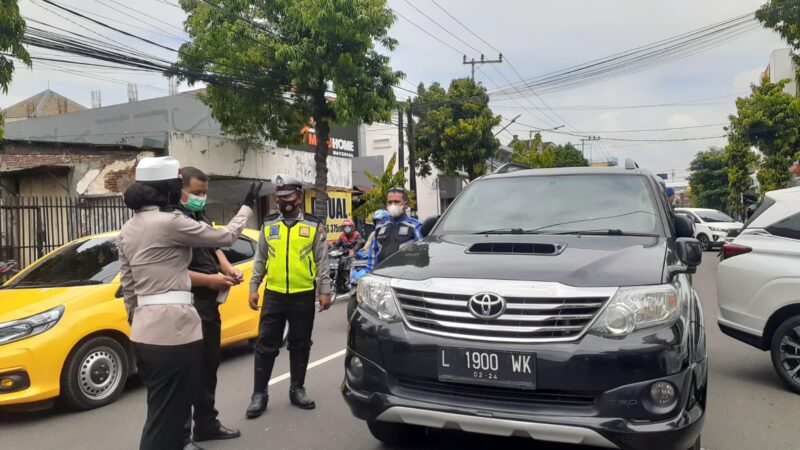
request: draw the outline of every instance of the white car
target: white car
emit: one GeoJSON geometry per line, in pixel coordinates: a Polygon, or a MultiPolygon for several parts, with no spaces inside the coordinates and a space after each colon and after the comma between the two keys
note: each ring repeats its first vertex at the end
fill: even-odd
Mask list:
{"type": "Polygon", "coordinates": [[[709,250],[715,247],[720,247],[726,242],[726,238],[729,230],[736,230],[741,229],[744,225],[726,214],[714,209],[696,208],[676,208],[674,212],[686,214],[692,219],[695,224],[695,238],[699,240],[704,250],[709,250]]]}
{"type": "Polygon", "coordinates": [[[768,192],[763,203],[753,215],[744,230],[730,243],[724,244],[717,276],[717,290],[719,310],[718,324],[723,333],[762,350],[769,350],[776,370],[788,388],[800,394],[800,187],[768,192]]]}

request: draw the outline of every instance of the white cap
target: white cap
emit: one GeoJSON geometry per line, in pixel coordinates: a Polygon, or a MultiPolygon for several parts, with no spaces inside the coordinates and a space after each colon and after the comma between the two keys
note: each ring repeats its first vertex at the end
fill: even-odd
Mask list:
{"type": "Polygon", "coordinates": [[[179,160],[169,156],[163,157],[145,157],[141,159],[136,168],[135,177],[135,181],[154,181],[174,179],[179,177],[180,164],[179,160]]]}

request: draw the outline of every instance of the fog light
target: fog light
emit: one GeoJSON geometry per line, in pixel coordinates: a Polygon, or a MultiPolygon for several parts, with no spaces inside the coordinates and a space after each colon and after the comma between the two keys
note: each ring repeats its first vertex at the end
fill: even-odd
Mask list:
{"type": "Polygon", "coordinates": [[[0,394],[3,394],[27,389],[30,385],[30,380],[25,372],[15,372],[13,373],[5,373],[0,376],[0,394]]]}
{"type": "Polygon", "coordinates": [[[16,384],[14,380],[10,378],[4,378],[0,379],[0,388],[9,389],[13,388],[16,384]]]}
{"type": "Polygon", "coordinates": [[[676,389],[671,383],[662,381],[654,383],[651,387],[650,392],[651,398],[656,405],[661,406],[667,406],[674,402],[676,395],[676,389]]]}
{"type": "Polygon", "coordinates": [[[364,376],[364,368],[363,363],[358,356],[352,356],[349,361],[348,367],[347,374],[349,381],[354,383],[358,383],[362,381],[364,376]]]}

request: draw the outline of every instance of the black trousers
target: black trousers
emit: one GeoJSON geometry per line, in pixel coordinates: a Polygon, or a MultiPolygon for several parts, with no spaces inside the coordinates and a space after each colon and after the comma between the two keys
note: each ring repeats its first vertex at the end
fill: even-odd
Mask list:
{"type": "Polygon", "coordinates": [[[282,343],[284,327],[288,324],[287,348],[290,354],[291,385],[295,387],[303,387],[312,342],[311,338],[315,316],[315,290],[292,294],[277,293],[269,290],[265,291],[259,326],[259,334],[255,347],[254,392],[265,392],[275,361],[282,343]]]}
{"type": "Polygon", "coordinates": [[[179,450],[183,448],[184,441],[183,431],[184,423],[191,406],[196,390],[197,373],[200,369],[202,348],[202,341],[197,341],[189,344],[172,346],[165,346],[134,343],[138,366],[141,378],[147,389],[147,416],[140,443],[140,450],[179,450]]]}
{"type": "MultiPolygon", "coordinates": [[[[217,373],[221,360],[221,322],[218,303],[216,302],[217,292],[207,289],[202,291],[192,289],[195,296],[195,307],[201,319],[203,337],[202,346],[202,360],[198,384],[193,403],[193,409],[194,429],[202,431],[214,431],[219,428],[218,413],[215,407],[215,395],[217,383],[217,373]]],[[[192,416],[190,413],[184,428],[185,441],[189,442],[191,435],[192,416]]]]}

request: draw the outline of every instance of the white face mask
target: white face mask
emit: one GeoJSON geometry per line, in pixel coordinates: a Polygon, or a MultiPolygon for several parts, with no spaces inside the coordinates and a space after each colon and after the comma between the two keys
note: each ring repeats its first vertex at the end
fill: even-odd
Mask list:
{"type": "Polygon", "coordinates": [[[399,205],[388,205],[387,210],[392,217],[396,218],[402,216],[404,212],[404,207],[399,205]]]}
{"type": "Polygon", "coordinates": [[[350,234],[353,230],[353,228],[351,227],[344,227],[344,231],[346,234],[350,234]]]}

